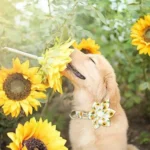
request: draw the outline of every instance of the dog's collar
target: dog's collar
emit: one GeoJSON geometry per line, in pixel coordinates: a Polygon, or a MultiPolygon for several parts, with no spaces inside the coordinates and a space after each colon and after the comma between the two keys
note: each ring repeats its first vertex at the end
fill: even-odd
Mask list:
{"type": "Polygon", "coordinates": [[[88,112],[84,111],[77,111],[73,110],[70,114],[71,119],[87,119],[91,120],[93,125],[95,129],[99,128],[101,126],[110,126],[110,118],[114,116],[115,112],[114,110],[109,108],[110,104],[109,100],[110,99],[106,100],[100,103],[99,102],[95,102],[93,103],[91,111],[88,112]]]}

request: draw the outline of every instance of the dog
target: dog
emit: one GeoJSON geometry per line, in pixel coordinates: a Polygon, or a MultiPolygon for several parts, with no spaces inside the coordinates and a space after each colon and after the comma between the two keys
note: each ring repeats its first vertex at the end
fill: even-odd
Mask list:
{"type": "Polygon", "coordinates": [[[110,126],[100,126],[99,128],[95,129],[90,119],[79,116],[76,118],[72,118],[75,116],[71,116],[70,126],[69,133],[70,141],[72,146],[72,150],[139,150],[135,146],[127,144],[127,135],[128,123],[127,118],[123,109],[120,104],[120,95],[118,85],[116,81],[116,77],[113,69],[108,61],[102,55],[98,54],[85,54],[78,50],[74,50],[70,57],[72,58],[72,62],[68,65],[67,69],[63,73],[63,75],[68,78],[72,82],[74,86],[73,101],[73,112],[90,112],[91,109],[94,102],[102,103],[104,100],[109,99],[110,101],[110,108],[115,111],[114,117],[110,118],[111,122],[110,126]]]}

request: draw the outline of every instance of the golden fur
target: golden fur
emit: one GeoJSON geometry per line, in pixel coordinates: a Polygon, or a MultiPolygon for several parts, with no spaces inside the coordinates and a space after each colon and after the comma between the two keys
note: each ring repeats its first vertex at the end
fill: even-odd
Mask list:
{"type": "Polygon", "coordinates": [[[74,91],[73,110],[90,111],[91,108],[94,101],[96,100],[100,102],[108,97],[110,100],[110,107],[116,111],[115,115],[111,119],[111,127],[101,127],[97,129],[94,129],[91,120],[75,119],[70,121],[70,128],[69,132],[71,144],[72,146],[72,150],[139,150],[132,145],[127,145],[127,134],[128,124],[127,119],[125,113],[120,104],[120,95],[115,75],[113,69],[107,60],[101,55],[88,54],[84,54],[76,49],[71,55],[72,60],[71,64],[83,75],[87,78],[83,80],[75,76],[71,70],[67,69],[64,71],[64,75],[71,80],[74,86],[74,91]],[[90,58],[92,58],[94,62],[92,62],[90,58]]]}

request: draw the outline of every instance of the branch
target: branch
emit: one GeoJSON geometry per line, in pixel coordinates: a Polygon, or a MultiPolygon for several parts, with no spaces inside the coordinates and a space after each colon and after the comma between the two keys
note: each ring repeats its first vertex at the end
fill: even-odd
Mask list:
{"type": "Polygon", "coordinates": [[[38,56],[24,52],[23,52],[20,50],[14,49],[9,47],[5,47],[1,49],[0,50],[4,50],[2,51],[6,50],[17,54],[19,54],[27,57],[38,60],[40,58],[38,56]]]}

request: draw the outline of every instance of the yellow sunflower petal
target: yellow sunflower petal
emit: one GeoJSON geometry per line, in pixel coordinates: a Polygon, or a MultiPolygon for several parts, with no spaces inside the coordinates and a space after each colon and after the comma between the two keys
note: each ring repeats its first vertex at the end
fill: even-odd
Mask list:
{"type": "Polygon", "coordinates": [[[16,137],[15,133],[11,132],[10,132],[7,134],[9,138],[13,141],[15,141],[16,137]]]}
{"type": "Polygon", "coordinates": [[[31,77],[35,75],[37,72],[39,68],[37,67],[31,67],[33,68],[29,68],[27,74],[28,72],[28,76],[32,76],[31,77]]]}
{"type": "Polygon", "coordinates": [[[12,141],[9,145],[8,147],[12,150],[27,150],[28,148],[26,147],[27,145],[32,146],[33,149],[35,148],[36,150],[36,147],[33,147],[35,145],[30,145],[30,142],[31,144],[34,140],[36,143],[36,145],[40,144],[40,146],[46,147],[47,150],[69,150],[64,146],[66,142],[67,141],[60,137],[60,132],[57,131],[55,126],[53,126],[46,120],[42,121],[44,120],[41,119],[38,121],[35,120],[35,118],[31,118],[30,121],[27,122],[23,125],[19,124],[17,128],[15,133],[9,133],[7,134],[10,138],[12,141]]]}
{"type": "Polygon", "coordinates": [[[42,79],[40,75],[33,75],[35,76],[31,77],[31,80],[33,84],[40,84],[42,81],[42,79]]]}
{"type": "Polygon", "coordinates": [[[132,44],[136,46],[137,46],[137,50],[139,51],[139,54],[148,54],[149,56],[150,50],[150,49],[146,47],[150,45],[150,21],[149,23],[150,19],[150,15],[146,15],[148,16],[144,16],[144,18],[141,18],[132,26],[131,31],[131,35],[130,35],[132,39],[132,44]]]}
{"type": "Polygon", "coordinates": [[[72,46],[76,49],[81,50],[81,48],[75,41],[72,46]]]}
{"type": "Polygon", "coordinates": [[[41,106],[40,102],[37,100],[31,97],[31,98],[28,99],[29,104],[37,111],[38,110],[38,106],[41,106]]]}
{"type": "Polygon", "coordinates": [[[28,101],[24,100],[20,103],[20,104],[22,108],[26,115],[27,116],[28,116],[30,107],[31,107],[28,101]]]}
{"type": "MultiPolygon", "coordinates": [[[[17,137],[15,133],[9,132],[11,133],[7,133],[8,137],[13,141],[13,143],[12,147],[15,148],[13,147],[17,148],[15,147],[19,148],[20,143],[18,138],[17,140],[17,137]]],[[[12,144],[12,143],[11,142],[11,144],[12,144]]]]}
{"type": "Polygon", "coordinates": [[[28,74],[29,64],[29,60],[25,61],[21,66],[21,69],[24,74],[26,74],[26,71],[28,74]]]}
{"type": "Polygon", "coordinates": [[[50,88],[54,88],[54,91],[58,91],[58,92],[62,93],[62,84],[60,78],[62,77],[61,72],[66,68],[68,63],[71,62],[70,54],[73,52],[73,49],[69,48],[74,42],[74,41],[69,42],[67,41],[66,43],[62,44],[61,43],[57,44],[53,47],[48,49],[47,50],[39,60],[39,64],[41,65],[40,71],[39,72],[43,75],[44,80],[45,83],[48,84],[50,88]],[[45,77],[46,75],[46,78],[44,78],[45,77]]]}
{"type": "Polygon", "coordinates": [[[13,59],[13,67],[14,71],[19,72],[21,72],[21,64],[19,59],[17,58],[15,59],[13,59]]]}
{"type": "Polygon", "coordinates": [[[46,85],[42,84],[33,84],[31,88],[33,90],[39,90],[37,91],[41,90],[39,91],[45,91],[46,89],[47,87],[48,89],[48,85],[44,84],[46,85]]]}
{"type": "Polygon", "coordinates": [[[97,44],[95,44],[95,41],[90,38],[86,39],[82,39],[82,41],[78,44],[75,42],[73,45],[73,47],[79,50],[80,50],[85,53],[100,54],[100,50],[99,52],[100,46],[97,44]]]}
{"type": "Polygon", "coordinates": [[[1,98],[0,101],[0,106],[2,106],[5,102],[5,100],[1,98]]]}
{"type": "Polygon", "coordinates": [[[17,117],[20,113],[21,110],[25,112],[26,116],[33,113],[33,107],[34,107],[36,111],[40,105],[40,104],[38,101],[35,106],[34,104],[30,102],[29,104],[28,99],[30,98],[34,99],[38,98],[42,99],[46,97],[45,93],[43,92],[45,91],[47,87],[46,85],[42,83],[42,78],[41,76],[37,74],[38,69],[37,67],[29,68],[29,62],[28,60],[21,64],[20,60],[17,58],[15,59],[13,59],[13,68],[9,69],[7,69],[3,67],[0,70],[0,95],[1,99],[0,102],[0,106],[2,106],[3,111],[5,115],[9,115],[9,114],[13,117],[17,117]],[[7,87],[11,87],[11,89],[7,89],[7,87]],[[9,85],[10,83],[11,85],[11,86],[9,85]]]}
{"type": "Polygon", "coordinates": [[[45,99],[46,98],[46,94],[42,92],[32,91],[30,94],[31,97],[39,99],[45,99]]]}
{"type": "Polygon", "coordinates": [[[6,146],[12,150],[19,150],[19,149],[16,145],[15,143],[11,143],[11,144],[8,145],[10,146],[6,146]]]}

